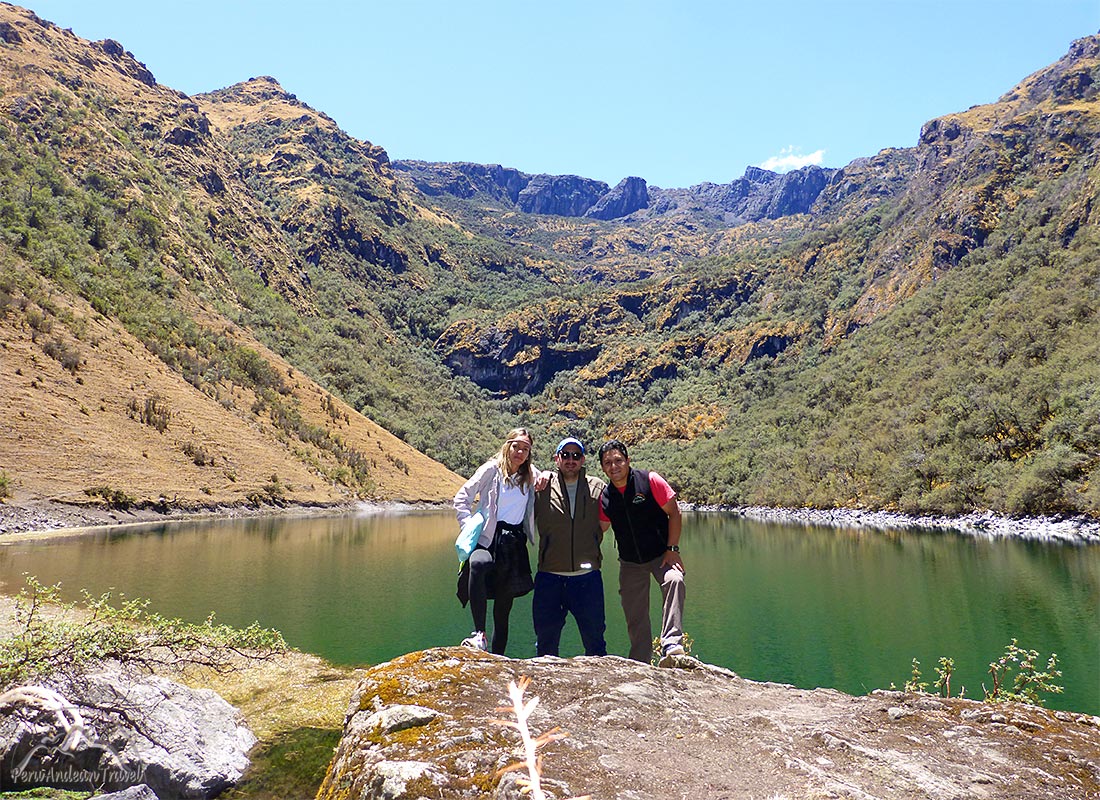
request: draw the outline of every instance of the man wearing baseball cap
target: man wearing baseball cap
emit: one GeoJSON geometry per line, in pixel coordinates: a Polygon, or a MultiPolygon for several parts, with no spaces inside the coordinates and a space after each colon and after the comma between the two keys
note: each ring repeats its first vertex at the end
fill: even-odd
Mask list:
{"type": "Polygon", "coordinates": [[[576,620],[586,655],[606,655],[604,598],[601,569],[603,532],[600,525],[600,498],[606,484],[603,480],[585,474],[585,448],[578,439],[569,436],[559,443],[554,456],[556,468],[545,488],[536,492],[534,510],[538,539],[538,569],[535,580],[532,608],[537,655],[558,655],[561,634],[568,614],[572,614],[576,620]]]}

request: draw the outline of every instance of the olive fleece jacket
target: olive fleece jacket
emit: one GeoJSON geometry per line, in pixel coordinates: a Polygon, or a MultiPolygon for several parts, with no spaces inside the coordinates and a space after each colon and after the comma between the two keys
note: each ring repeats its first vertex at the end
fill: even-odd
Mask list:
{"type": "Polygon", "coordinates": [[[600,497],[606,484],[598,478],[589,476],[581,469],[578,480],[575,514],[570,513],[568,492],[562,475],[556,471],[546,488],[535,494],[534,515],[539,541],[538,571],[569,573],[586,569],[582,563],[599,570],[602,562],[601,546],[603,535],[599,521],[600,497]]]}

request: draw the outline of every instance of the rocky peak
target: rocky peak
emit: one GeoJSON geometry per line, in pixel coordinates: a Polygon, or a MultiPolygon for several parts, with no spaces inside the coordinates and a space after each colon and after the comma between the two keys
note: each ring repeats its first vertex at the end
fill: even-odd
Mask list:
{"type": "Polygon", "coordinates": [[[807,167],[784,174],[778,180],[775,191],[766,207],[765,216],[770,219],[796,214],[810,213],[813,205],[836,171],[815,166],[807,167]]]}
{"type": "Polygon", "coordinates": [[[768,184],[773,182],[781,176],[777,173],[760,167],[750,165],[746,169],[742,179],[741,180],[754,184],[768,184]]]}
{"type": "Polygon", "coordinates": [[[651,213],[660,214],[678,211],[713,215],[727,224],[739,224],[797,214],[810,213],[814,204],[837,170],[811,166],[783,174],[776,173],[759,167],[749,166],[742,177],[727,184],[702,183],[686,189],[654,190],[650,209],[651,213]]]}
{"type": "Polygon", "coordinates": [[[145,85],[152,87],[156,85],[155,77],[145,64],[139,61],[117,41],[110,39],[107,39],[93,43],[93,45],[112,58],[121,73],[136,80],[145,85]]]}
{"type": "Polygon", "coordinates": [[[609,189],[606,183],[573,175],[551,175],[541,174],[533,177],[526,187],[519,193],[516,202],[520,209],[526,213],[549,214],[576,217],[584,215],[609,189]]]}
{"type": "Polygon", "coordinates": [[[464,199],[469,199],[479,194],[515,204],[520,193],[530,182],[531,177],[513,168],[507,168],[500,165],[486,165],[467,162],[435,163],[413,160],[400,160],[393,163],[395,169],[408,175],[417,189],[429,196],[450,195],[464,199]]]}
{"type": "Polygon", "coordinates": [[[649,197],[646,182],[640,177],[627,177],[605,194],[591,207],[585,212],[584,216],[604,220],[610,220],[626,216],[633,212],[644,208],[648,205],[649,197]]]}
{"type": "Polygon", "coordinates": [[[293,94],[287,92],[276,79],[270,76],[258,76],[212,93],[213,96],[231,96],[239,102],[253,105],[268,101],[277,100],[295,104],[305,107],[293,94]]]}

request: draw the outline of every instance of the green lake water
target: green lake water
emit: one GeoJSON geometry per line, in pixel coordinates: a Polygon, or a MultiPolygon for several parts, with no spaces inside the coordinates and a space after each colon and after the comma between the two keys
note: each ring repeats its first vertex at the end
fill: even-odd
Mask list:
{"type": "MultiPolygon", "coordinates": [[[[731,515],[686,513],[682,542],[688,591],[685,625],[698,657],[749,678],[811,687],[826,686],[857,694],[904,683],[917,657],[930,684],[941,655],[955,659],[954,689],[965,685],[967,697],[981,697],[989,665],[1013,638],[1042,657],[1057,652],[1066,694],[1047,698],[1050,707],[1100,714],[1100,548],[988,539],[950,533],[846,530],[753,522],[731,515]]],[[[458,643],[470,632],[470,616],[454,597],[457,562],[452,544],[458,526],[448,511],[344,517],[184,523],[90,533],[35,542],[0,544],[0,592],[16,593],[26,572],[47,583],[61,582],[67,598],[77,599],[81,588],[151,599],[152,610],[198,622],[214,611],[219,621],[242,626],[254,621],[279,629],[293,646],[342,664],[374,664],[413,650],[458,643]]],[[[609,652],[625,655],[627,640],[617,594],[617,563],[612,536],[604,543],[609,652]]],[[[516,659],[534,656],[529,596],[515,601],[508,654],[516,659]]],[[[584,652],[571,619],[562,640],[563,657],[584,652]]],[[[654,584],[654,620],[659,595],[654,584]]]]}

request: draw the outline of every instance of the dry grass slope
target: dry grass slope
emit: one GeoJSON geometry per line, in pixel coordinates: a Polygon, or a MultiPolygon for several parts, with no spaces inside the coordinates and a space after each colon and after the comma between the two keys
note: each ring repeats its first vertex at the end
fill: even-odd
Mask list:
{"type": "MultiPolygon", "coordinates": [[[[231,385],[220,401],[200,391],[173,372],[124,329],[77,302],[52,321],[48,336],[41,336],[20,311],[11,308],[0,320],[0,468],[8,475],[14,503],[46,498],[71,503],[91,502],[86,489],[110,486],[143,503],[165,498],[179,506],[243,504],[252,493],[263,493],[276,474],[287,503],[338,503],[356,499],[343,486],[326,481],[319,473],[325,453],[288,439],[264,413],[253,414],[254,394],[231,385]],[[59,340],[80,355],[80,363],[72,373],[44,352],[43,344],[59,340]],[[150,397],[168,414],[163,432],[139,418],[150,397]]],[[[324,428],[369,458],[375,500],[438,501],[450,499],[462,480],[326,392],[245,333],[222,320],[221,324],[237,342],[261,354],[285,378],[305,422],[324,428]]]]}

